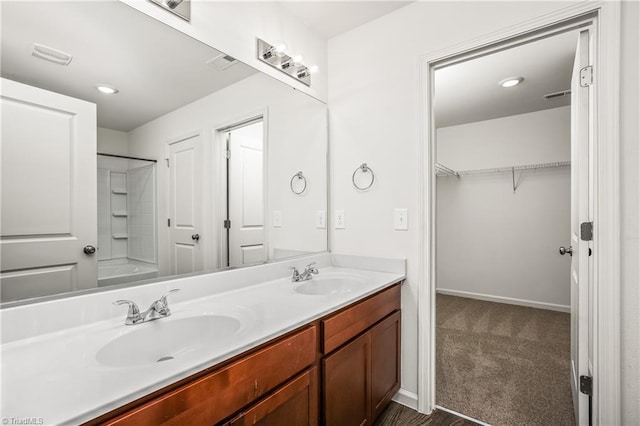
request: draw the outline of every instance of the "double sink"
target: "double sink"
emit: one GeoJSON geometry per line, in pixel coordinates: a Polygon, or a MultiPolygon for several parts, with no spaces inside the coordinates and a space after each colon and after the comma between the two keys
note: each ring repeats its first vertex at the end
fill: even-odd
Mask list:
{"type": "MultiPolygon", "coordinates": [[[[189,316],[180,316],[168,317],[123,328],[123,332],[104,344],[96,353],[96,359],[99,364],[110,367],[133,367],[168,362],[185,357],[196,357],[201,354],[222,351],[234,339],[254,325],[256,320],[249,309],[237,307],[223,314],[211,313],[189,316]]],[[[290,293],[313,297],[329,297],[342,295],[360,290],[367,285],[368,280],[365,275],[347,272],[326,272],[318,275],[309,280],[297,284],[288,279],[281,279],[278,288],[290,289],[290,293]]]]}

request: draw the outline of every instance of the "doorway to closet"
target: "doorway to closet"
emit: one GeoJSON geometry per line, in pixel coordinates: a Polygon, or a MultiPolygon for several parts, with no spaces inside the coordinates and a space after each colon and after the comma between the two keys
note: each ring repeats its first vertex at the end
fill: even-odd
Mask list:
{"type": "Polygon", "coordinates": [[[581,31],[588,36],[584,27],[514,45],[485,54],[450,62],[434,70],[434,89],[436,197],[435,201],[436,337],[436,405],[493,425],[510,424],[575,425],[576,362],[578,346],[576,322],[572,323],[572,259],[568,248],[572,229],[572,196],[578,177],[572,167],[576,149],[572,149],[572,113],[576,114],[575,76],[580,76],[580,55],[576,58],[581,31]]]}
{"type": "Polygon", "coordinates": [[[265,223],[264,200],[265,185],[264,172],[264,136],[263,119],[261,117],[233,126],[225,131],[225,189],[226,193],[225,202],[225,218],[223,223],[225,234],[226,247],[224,257],[227,266],[234,267],[253,264],[265,261],[267,257],[265,238],[265,223]]]}

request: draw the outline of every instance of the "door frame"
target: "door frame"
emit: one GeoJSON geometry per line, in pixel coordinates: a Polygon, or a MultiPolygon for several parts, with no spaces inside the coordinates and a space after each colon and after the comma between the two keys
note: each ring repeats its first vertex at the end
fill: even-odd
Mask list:
{"type": "Polygon", "coordinates": [[[620,7],[620,2],[595,1],[580,3],[493,33],[420,57],[420,114],[421,120],[418,168],[420,172],[419,191],[419,257],[422,261],[418,265],[418,412],[429,413],[435,408],[435,339],[436,335],[435,308],[436,283],[435,278],[435,159],[435,133],[432,103],[434,65],[457,56],[466,55],[481,49],[490,49],[518,39],[565,26],[569,22],[590,14],[594,15],[594,44],[595,94],[593,132],[595,173],[593,177],[594,204],[594,250],[598,255],[594,258],[593,357],[593,412],[594,424],[620,424],[620,313],[620,215],[619,165],[620,7]]]}
{"type": "Polygon", "coordinates": [[[268,166],[269,162],[268,137],[269,131],[268,106],[223,121],[215,125],[212,130],[211,143],[211,162],[214,166],[212,190],[212,200],[221,200],[219,208],[213,208],[211,214],[211,220],[214,224],[214,237],[218,240],[217,253],[217,261],[220,268],[226,268],[226,259],[227,235],[222,225],[222,220],[226,215],[227,199],[223,190],[227,186],[226,170],[227,166],[225,154],[227,141],[223,134],[229,131],[252,123],[261,120],[263,127],[263,199],[264,207],[263,211],[264,233],[264,249],[268,259],[269,253],[269,207],[268,179],[269,171],[268,166]]]}

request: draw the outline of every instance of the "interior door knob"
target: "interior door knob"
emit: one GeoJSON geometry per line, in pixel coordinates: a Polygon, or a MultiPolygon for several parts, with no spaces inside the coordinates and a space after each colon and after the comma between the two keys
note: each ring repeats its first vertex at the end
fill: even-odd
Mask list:
{"type": "Polygon", "coordinates": [[[562,246],[562,247],[559,248],[559,253],[562,255],[564,255],[568,253],[571,257],[573,253],[573,250],[571,246],[570,246],[567,248],[566,248],[562,246]]]}
{"type": "Polygon", "coordinates": [[[86,245],[83,249],[83,252],[88,255],[94,255],[96,251],[96,249],[94,246],[90,245],[86,245]]]}
{"type": "Polygon", "coordinates": [[[192,240],[197,241],[199,241],[200,237],[199,234],[195,234],[193,235],[192,236],[192,240]]]}

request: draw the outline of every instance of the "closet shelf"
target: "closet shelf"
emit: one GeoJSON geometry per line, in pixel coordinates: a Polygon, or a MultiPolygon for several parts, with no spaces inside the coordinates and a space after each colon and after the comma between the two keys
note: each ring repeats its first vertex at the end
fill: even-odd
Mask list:
{"type": "Polygon", "coordinates": [[[458,176],[459,178],[459,174],[455,171],[439,163],[435,163],[436,176],[458,176]]]}
{"type": "Polygon", "coordinates": [[[568,166],[572,165],[570,161],[560,161],[562,162],[544,163],[540,163],[517,166],[513,166],[497,168],[477,169],[464,170],[460,171],[455,171],[444,166],[438,163],[435,164],[436,174],[440,176],[445,175],[453,175],[458,176],[480,174],[501,173],[523,170],[568,166]]]}
{"type": "Polygon", "coordinates": [[[128,215],[129,214],[125,211],[114,211],[113,213],[112,211],[112,216],[117,217],[127,217],[128,215]]]}
{"type": "Polygon", "coordinates": [[[126,234],[113,234],[112,237],[114,239],[128,239],[128,235],[126,234]]]}

